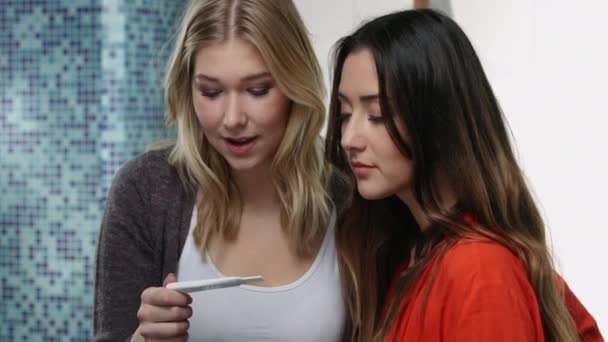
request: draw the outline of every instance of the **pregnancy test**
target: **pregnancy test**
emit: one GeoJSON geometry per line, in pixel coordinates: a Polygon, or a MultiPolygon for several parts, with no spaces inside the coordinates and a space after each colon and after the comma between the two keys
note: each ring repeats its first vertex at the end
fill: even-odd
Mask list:
{"type": "Polygon", "coordinates": [[[252,276],[248,277],[227,277],[211,279],[176,282],[167,284],[166,288],[176,290],[185,293],[189,293],[208,290],[238,286],[250,282],[263,280],[263,276],[252,276]]]}

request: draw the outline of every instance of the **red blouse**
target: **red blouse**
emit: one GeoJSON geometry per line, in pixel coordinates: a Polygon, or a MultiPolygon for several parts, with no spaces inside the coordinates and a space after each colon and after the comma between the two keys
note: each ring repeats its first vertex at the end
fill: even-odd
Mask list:
{"type": "MultiPolygon", "coordinates": [[[[460,241],[451,248],[437,266],[434,280],[429,287],[424,286],[431,275],[433,266],[428,266],[409,295],[411,300],[408,306],[394,322],[386,341],[480,341],[507,342],[545,341],[539,308],[534,291],[528,279],[526,270],[521,260],[505,247],[495,242],[487,241],[460,241]]],[[[566,303],[573,317],[582,341],[603,341],[596,322],[566,285],[566,303]]]]}

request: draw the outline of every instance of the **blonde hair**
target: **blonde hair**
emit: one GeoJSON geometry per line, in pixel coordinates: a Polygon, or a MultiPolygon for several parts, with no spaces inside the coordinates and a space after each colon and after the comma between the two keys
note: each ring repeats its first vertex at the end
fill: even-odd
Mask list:
{"type": "Polygon", "coordinates": [[[271,169],[275,189],[282,203],[281,223],[287,232],[291,246],[299,255],[309,255],[325,232],[330,210],[326,186],[327,172],[324,164],[320,134],[325,118],[324,96],[325,92],[321,71],[303,23],[294,4],[289,0],[193,0],[187,8],[181,22],[173,52],[168,65],[165,83],[165,93],[167,109],[166,120],[176,125],[177,137],[169,158],[185,186],[192,191],[201,190],[204,198],[198,209],[198,218],[194,233],[195,241],[201,250],[206,249],[211,239],[217,236],[233,239],[238,232],[242,205],[236,185],[231,179],[228,165],[219,153],[210,145],[202,131],[193,107],[191,86],[194,68],[194,58],[199,49],[236,38],[246,41],[256,47],[279,88],[290,100],[290,112],[285,134],[272,162],[271,169]]]}

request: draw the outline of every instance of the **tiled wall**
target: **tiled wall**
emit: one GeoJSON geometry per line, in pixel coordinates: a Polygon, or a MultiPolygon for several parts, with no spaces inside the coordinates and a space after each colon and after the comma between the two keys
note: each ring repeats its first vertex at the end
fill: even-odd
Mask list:
{"type": "Polygon", "coordinates": [[[92,315],[95,245],[106,193],[115,170],[128,158],[142,151],[145,145],[168,134],[163,122],[162,70],[171,46],[171,38],[184,1],[165,0],[46,0],[0,0],[0,341],[90,341],[92,336],[92,315]]]}

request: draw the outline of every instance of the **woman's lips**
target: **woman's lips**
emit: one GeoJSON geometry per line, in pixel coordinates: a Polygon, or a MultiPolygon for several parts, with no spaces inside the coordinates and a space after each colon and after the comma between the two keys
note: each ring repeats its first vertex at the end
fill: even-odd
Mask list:
{"type": "Polygon", "coordinates": [[[351,168],[354,174],[358,177],[363,177],[368,176],[371,171],[374,167],[374,166],[360,162],[351,162],[351,168]]]}
{"type": "Polygon", "coordinates": [[[224,138],[227,147],[230,152],[236,155],[242,155],[246,154],[253,149],[257,141],[257,136],[251,137],[226,137],[224,138]]]}

